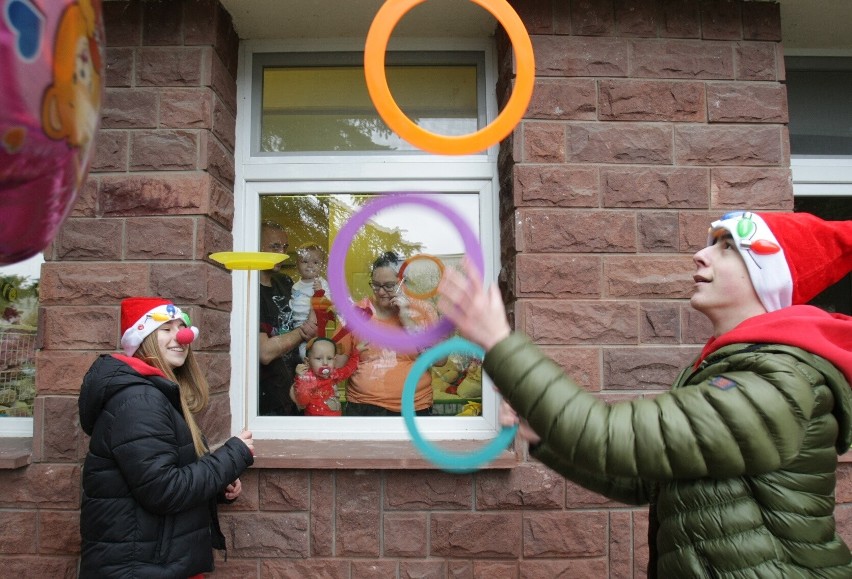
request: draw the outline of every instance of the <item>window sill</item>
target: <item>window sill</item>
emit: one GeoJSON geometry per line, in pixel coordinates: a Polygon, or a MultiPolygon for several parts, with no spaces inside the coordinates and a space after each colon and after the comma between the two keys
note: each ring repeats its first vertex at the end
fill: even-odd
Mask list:
{"type": "MultiPolygon", "coordinates": [[[[253,468],[271,469],[275,468],[294,469],[419,469],[439,470],[439,468],[420,455],[417,449],[408,441],[316,441],[294,440],[256,440],[254,444],[255,454],[253,468]]],[[[485,469],[512,469],[520,463],[514,450],[508,449],[500,453],[495,460],[480,468],[485,469]]],[[[435,443],[445,449],[456,453],[473,452],[488,441],[441,441],[435,443]]]]}
{"type": "Polygon", "coordinates": [[[0,469],[16,469],[24,467],[31,463],[32,451],[32,438],[27,437],[25,438],[0,438],[0,469]]]}

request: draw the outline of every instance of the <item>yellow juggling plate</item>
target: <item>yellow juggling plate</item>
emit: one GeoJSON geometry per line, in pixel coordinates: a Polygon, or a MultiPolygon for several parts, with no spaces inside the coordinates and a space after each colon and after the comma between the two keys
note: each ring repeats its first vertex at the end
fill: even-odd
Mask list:
{"type": "Polygon", "coordinates": [[[270,252],[217,252],[209,255],[209,258],[220,263],[230,270],[264,270],[271,269],[277,264],[290,257],[286,254],[270,252]]]}

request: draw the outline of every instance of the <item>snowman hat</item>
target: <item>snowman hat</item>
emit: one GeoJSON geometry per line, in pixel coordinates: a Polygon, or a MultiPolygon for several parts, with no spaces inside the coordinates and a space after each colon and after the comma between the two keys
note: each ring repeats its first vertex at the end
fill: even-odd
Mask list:
{"type": "Polygon", "coordinates": [[[122,333],[121,346],[127,356],[133,356],[145,338],[166,322],[179,319],[187,325],[177,333],[176,341],[183,345],[189,344],[199,336],[199,329],[193,326],[188,315],[170,301],[159,297],[132,297],[121,301],[121,327],[122,333]]]}
{"type": "Polygon", "coordinates": [[[757,213],[745,211],[735,211],[727,214],[711,224],[708,240],[710,245],[722,230],[731,233],[737,249],[745,261],[752,283],[760,300],[768,312],[792,305],[806,303],[852,271],[852,221],[826,221],[807,213],[757,213]]]}

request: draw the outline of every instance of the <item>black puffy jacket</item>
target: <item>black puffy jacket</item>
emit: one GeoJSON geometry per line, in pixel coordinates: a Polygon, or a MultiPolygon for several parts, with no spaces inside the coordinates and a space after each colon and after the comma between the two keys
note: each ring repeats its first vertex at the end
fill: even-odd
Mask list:
{"type": "Polygon", "coordinates": [[[215,519],[216,499],[253,461],[249,448],[237,438],[232,438],[217,450],[200,458],[196,454],[189,428],[181,413],[178,385],[158,375],[142,375],[117,357],[105,355],[97,359],[84,378],[79,399],[80,422],[83,430],[92,437],[83,470],[83,490],[80,525],[82,540],[80,577],[186,578],[213,569],[213,547],[225,547],[215,519]]]}

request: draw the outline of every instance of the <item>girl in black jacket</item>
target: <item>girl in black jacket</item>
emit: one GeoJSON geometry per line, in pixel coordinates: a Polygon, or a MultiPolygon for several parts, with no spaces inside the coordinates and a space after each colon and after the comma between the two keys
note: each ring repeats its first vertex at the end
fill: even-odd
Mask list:
{"type": "Polygon", "coordinates": [[[80,577],[188,578],[213,569],[213,548],[225,549],[225,542],[216,517],[216,500],[233,501],[241,492],[240,474],[253,463],[252,433],[246,431],[228,441],[214,452],[210,452],[193,416],[208,403],[208,386],[189,345],[199,333],[182,311],[167,300],[159,298],[129,298],[121,302],[122,348],[126,354],[101,355],[94,363],[83,380],[79,401],[81,427],[92,437],[84,465],[81,516],[82,547],[80,577]]]}

